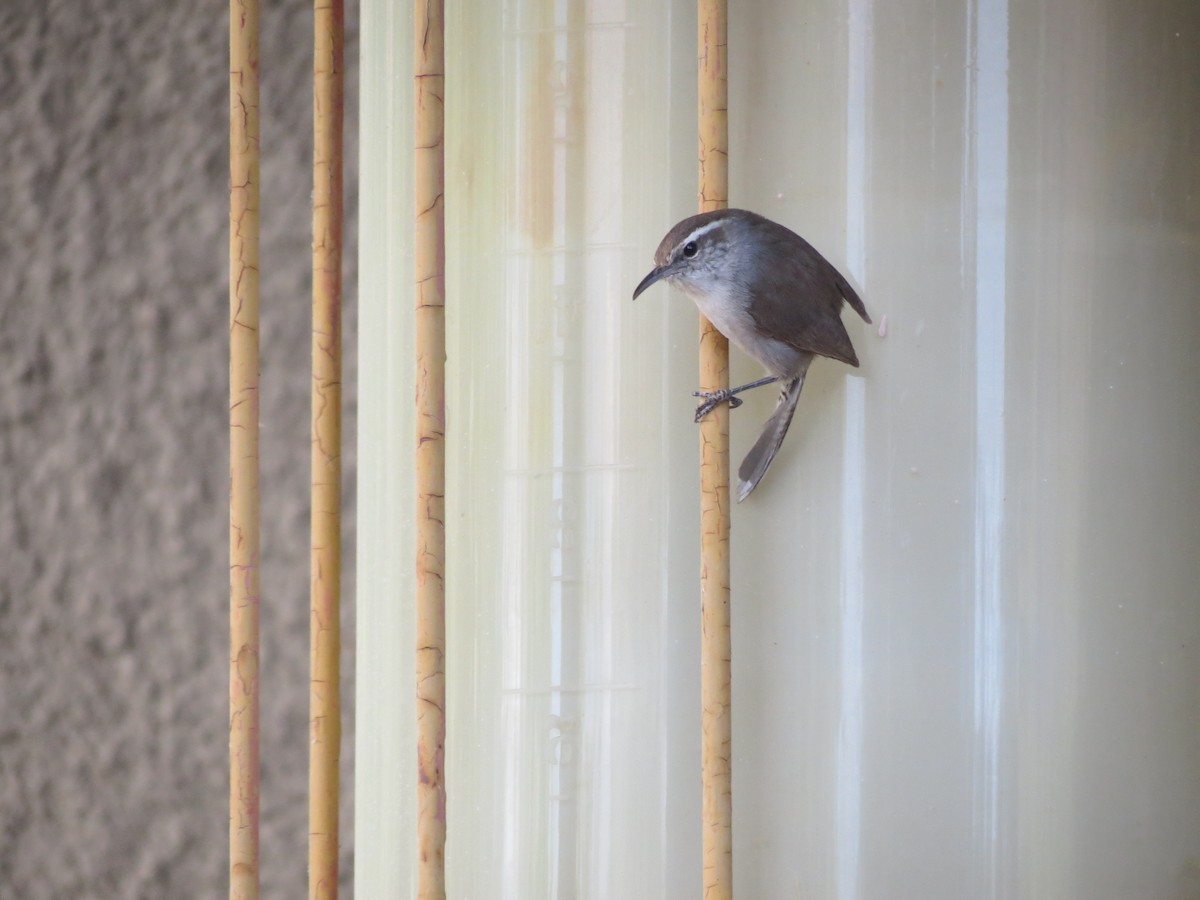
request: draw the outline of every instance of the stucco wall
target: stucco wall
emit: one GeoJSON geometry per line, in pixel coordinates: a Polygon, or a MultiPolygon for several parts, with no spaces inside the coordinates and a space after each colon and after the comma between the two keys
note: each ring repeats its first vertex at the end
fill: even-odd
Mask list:
{"type": "MultiPolygon", "coordinates": [[[[226,890],[227,802],[227,11],[221,4],[11,0],[0,9],[0,510],[0,895],[32,898],[220,896],[226,890]]],[[[308,497],[309,216],[311,135],[311,13],[308,4],[288,0],[265,5],[262,26],[262,261],[263,720],[262,872],[265,897],[303,896],[306,864],[308,497]]],[[[352,2],[348,27],[345,488],[349,523],[353,514],[355,370],[356,29],[352,2]]],[[[349,883],[353,660],[346,655],[342,882],[349,883]]],[[[346,579],[345,647],[353,648],[352,584],[346,579]]],[[[346,570],[353,572],[352,531],[346,528],[346,570]]]]}

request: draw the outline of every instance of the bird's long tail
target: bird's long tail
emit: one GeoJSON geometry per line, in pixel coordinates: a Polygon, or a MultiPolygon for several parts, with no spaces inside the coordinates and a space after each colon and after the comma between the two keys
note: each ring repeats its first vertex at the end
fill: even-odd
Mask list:
{"type": "Polygon", "coordinates": [[[775,457],[785,437],[793,417],[805,378],[806,371],[784,383],[774,412],[764,425],[759,437],[740,465],[738,472],[739,481],[738,502],[744,500],[756,487],[775,457]]]}

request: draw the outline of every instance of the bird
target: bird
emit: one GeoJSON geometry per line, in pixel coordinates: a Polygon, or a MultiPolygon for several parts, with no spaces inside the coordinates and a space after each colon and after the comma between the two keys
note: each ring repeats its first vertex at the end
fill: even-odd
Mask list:
{"type": "Polygon", "coordinates": [[[845,302],[867,323],[872,322],[863,302],[846,278],[804,238],[782,225],[749,210],[732,208],[701,213],[684,219],[670,229],[657,247],[654,269],[634,288],[634,300],[652,285],[663,279],[690,297],[716,329],[766,368],[769,376],[731,389],[693,392],[702,399],[694,417],[697,422],[724,401],[733,409],[741,405],[740,392],[771,383],[782,383],[775,410],[739,467],[738,502],[742,501],[757,487],[778,451],[790,426],[809,366],[816,356],[825,356],[858,368],[859,360],[840,316],[845,302]]]}

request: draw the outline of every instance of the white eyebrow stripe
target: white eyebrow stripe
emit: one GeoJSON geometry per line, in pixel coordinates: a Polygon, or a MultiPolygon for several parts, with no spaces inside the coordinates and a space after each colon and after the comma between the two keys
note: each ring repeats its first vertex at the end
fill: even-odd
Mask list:
{"type": "Polygon", "coordinates": [[[687,244],[687,243],[697,239],[708,232],[725,224],[725,218],[719,218],[710,222],[695,229],[681,241],[676,245],[676,249],[687,244]]]}

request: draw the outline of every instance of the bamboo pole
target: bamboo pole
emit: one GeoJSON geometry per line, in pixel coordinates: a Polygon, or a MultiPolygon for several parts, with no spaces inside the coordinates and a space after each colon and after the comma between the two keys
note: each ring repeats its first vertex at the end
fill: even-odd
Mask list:
{"type": "Polygon", "coordinates": [[[229,892],[237,900],[256,900],[259,894],[259,448],[259,21],[257,0],[230,0],[230,669],[230,823],[229,892]]]}
{"type": "Polygon", "coordinates": [[[344,66],[344,0],[314,0],[314,80],[312,368],[310,688],[309,833],[309,895],[310,899],[338,897],[340,714],[340,639],[341,363],[342,353],[341,300],[344,66]]]}
{"type": "Polygon", "coordinates": [[[417,792],[418,892],[419,900],[442,900],[445,896],[444,850],[446,833],[446,800],[444,778],[445,708],[444,486],[445,482],[444,423],[445,326],[444,321],[444,146],[443,142],[444,12],[442,0],[416,0],[414,21],[415,159],[415,225],[414,248],[416,285],[415,314],[416,364],[416,658],[418,785],[417,792]]]}
{"type": "MultiPolygon", "coordinates": [[[[732,853],[730,572],[729,407],[723,403],[700,422],[701,574],[702,808],[704,900],[728,900],[732,895],[732,853]]],[[[727,60],[727,0],[699,0],[699,211],[726,208],[728,197],[727,60]]],[[[701,315],[700,326],[700,385],[707,390],[728,388],[728,341],[701,315]]]]}

